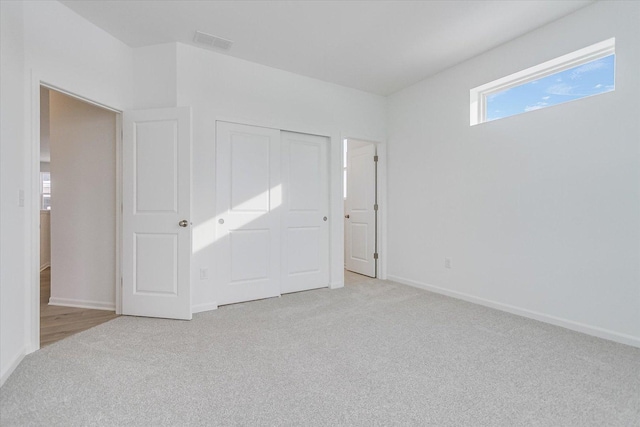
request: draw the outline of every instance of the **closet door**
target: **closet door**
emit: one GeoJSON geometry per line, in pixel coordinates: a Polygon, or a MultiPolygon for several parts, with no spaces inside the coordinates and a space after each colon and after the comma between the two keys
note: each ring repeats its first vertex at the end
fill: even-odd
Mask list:
{"type": "Polygon", "coordinates": [[[281,238],[279,210],[282,200],[282,189],[280,173],[281,151],[279,130],[222,122],[217,122],[216,135],[216,254],[215,271],[219,305],[272,297],[280,295],[281,238]]]}
{"type": "Polygon", "coordinates": [[[328,153],[329,139],[325,137],[287,132],[281,132],[283,189],[282,222],[282,293],[294,292],[323,287],[327,287],[329,283],[329,217],[328,170],[328,153]]]}

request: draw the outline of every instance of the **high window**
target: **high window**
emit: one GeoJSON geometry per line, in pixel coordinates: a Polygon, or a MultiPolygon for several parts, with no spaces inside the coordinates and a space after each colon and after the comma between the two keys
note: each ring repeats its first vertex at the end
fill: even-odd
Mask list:
{"type": "Polygon", "coordinates": [[[579,99],[612,91],[615,89],[615,38],[604,41],[475,88],[470,91],[470,124],[474,125],[560,104],[579,99]]]}

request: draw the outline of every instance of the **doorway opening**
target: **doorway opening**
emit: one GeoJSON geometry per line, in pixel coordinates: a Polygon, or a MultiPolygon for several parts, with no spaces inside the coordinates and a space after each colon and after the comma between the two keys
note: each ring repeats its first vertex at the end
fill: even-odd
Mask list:
{"type": "Polygon", "coordinates": [[[379,257],[378,242],[378,213],[379,209],[377,176],[378,172],[378,163],[377,144],[367,141],[349,138],[343,141],[343,175],[344,185],[343,189],[344,205],[344,248],[345,279],[351,284],[366,278],[358,278],[355,274],[372,278],[379,277],[378,261],[379,257]]]}
{"type": "Polygon", "coordinates": [[[37,173],[40,185],[39,206],[39,223],[40,247],[38,295],[39,345],[42,347],[110,320],[116,317],[116,284],[119,280],[119,216],[118,139],[120,122],[118,113],[40,84],[39,89],[40,126],[39,153],[37,173]]]}

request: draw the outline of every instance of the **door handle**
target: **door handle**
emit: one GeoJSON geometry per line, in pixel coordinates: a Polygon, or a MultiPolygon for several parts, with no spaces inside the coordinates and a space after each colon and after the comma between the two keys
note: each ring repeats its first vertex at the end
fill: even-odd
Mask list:
{"type": "Polygon", "coordinates": [[[349,219],[350,217],[350,215],[348,214],[344,216],[346,217],[344,218],[349,219]]]}
{"type": "Polygon", "coordinates": [[[188,222],[187,220],[182,220],[177,224],[181,227],[187,227],[189,223],[188,222]]]}

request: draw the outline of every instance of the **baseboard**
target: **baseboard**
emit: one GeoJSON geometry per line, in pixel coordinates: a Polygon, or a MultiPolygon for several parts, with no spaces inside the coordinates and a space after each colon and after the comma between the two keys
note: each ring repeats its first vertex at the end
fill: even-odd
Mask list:
{"type": "Polygon", "coordinates": [[[198,313],[214,310],[215,310],[219,307],[218,306],[217,302],[212,302],[214,303],[208,303],[193,305],[192,306],[191,310],[193,314],[198,313]]]}
{"type": "Polygon", "coordinates": [[[464,293],[450,290],[393,275],[387,275],[388,280],[466,301],[535,320],[551,324],[582,333],[624,344],[640,348],[640,337],[637,337],[565,319],[543,313],[485,299],[464,293]]]}
{"type": "Polygon", "coordinates": [[[50,267],[51,265],[50,263],[46,263],[40,267],[40,272],[41,272],[50,267]]]}
{"type": "Polygon", "coordinates": [[[13,360],[9,365],[7,369],[1,374],[0,379],[0,387],[2,387],[6,381],[19,365],[22,361],[26,355],[26,349],[22,349],[13,359],[13,360]]]}
{"type": "Polygon", "coordinates": [[[106,303],[102,302],[81,300],[61,298],[57,298],[51,297],[49,300],[49,305],[70,307],[92,309],[100,310],[115,311],[115,303],[106,303]]]}

